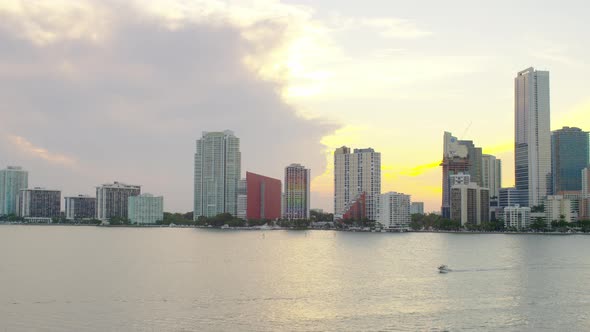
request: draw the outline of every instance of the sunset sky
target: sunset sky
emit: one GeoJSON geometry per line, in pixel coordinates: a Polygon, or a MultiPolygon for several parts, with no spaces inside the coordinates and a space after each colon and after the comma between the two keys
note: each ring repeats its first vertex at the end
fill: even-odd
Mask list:
{"type": "Polygon", "coordinates": [[[165,196],[165,211],[191,211],[193,196],[193,155],[200,132],[230,129],[241,139],[242,172],[250,171],[282,179],[285,165],[298,162],[312,168],[312,206],[332,211],[333,172],[332,150],[343,145],[355,148],[371,147],[382,153],[382,189],[412,194],[412,200],[426,202],[426,211],[440,210],[442,139],[445,130],[462,139],[469,139],[503,160],[503,186],[513,185],[513,79],[517,72],[528,67],[551,71],[551,130],[567,125],[590,130],[590,76],[587,4],[581,1],[412,1],[380,0],[358,1],[326,0],[286,1],[259,0],[219,1],[17,1],[0,1],[0,167],[19,164],[30,171],[29,185],[62,189],[62,195],[93,194],[95,185],[115,181],[142,185],[142,191],[165,196]]]}

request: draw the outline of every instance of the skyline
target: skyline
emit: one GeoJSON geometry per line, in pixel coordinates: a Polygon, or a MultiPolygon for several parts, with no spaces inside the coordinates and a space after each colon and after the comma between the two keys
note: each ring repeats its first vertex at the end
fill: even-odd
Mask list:
{"type": "Polygon", "coordinates": [[[500,3],[479,16],[474,4],[460,2],[454,7],[433,2],[426,6],[390,1],[374,1],[371,6],[323,1],[278,2],[268,1],[229,3],[214,1],[129,3],[85,1],[20,5],[15,0],[0,3],[0,76],[2,107],[0,162],[3,166],[20,165],[29,171],[31,185],[60,188],[66,195],[91,194],[97,184],[115,181],[142,184],[148,191],[165,195],[170,211],[190,211],[192,204],[192,152],[202,131],[232,129],[241,140],[244,170],[281,179],[285,165],[301,163],[313,170],[311,207],[332,210],[333,187],[332,152],[338,147],[372,148],[382,153],[382,193],[393,190],[410,194],[414,200],[426,202],[426,212],[440,209],[440,137],[445,130],[453,133],[460,139],[472,140],[486,152],[502,160],[503,187],[514,184],[513,130],[514,126],[513,78],[516,73],[530,66],[551,72],[551,131],[569,125],[589,130],[590,99],[583,78],[590,70],[584,63],[590,50],[577,42],[589,28],[581,14],[584,4],[578,1],[570,6],[500,3]],[[538,25],[523,22],[509,14],[515,7],[540,18],[538,25]],[[258,158],[261,149],[274,158],[258,158]],[[503,25],[491,24],[501,18],[503,25]],[[477,26],[477,34],[468,27],[477,26]]]}

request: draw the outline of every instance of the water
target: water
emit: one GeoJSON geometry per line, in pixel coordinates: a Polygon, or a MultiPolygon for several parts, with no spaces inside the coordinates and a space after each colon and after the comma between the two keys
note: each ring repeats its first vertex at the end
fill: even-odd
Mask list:
{"type": "Polygon", "coordinates": [[[163,228],[151,229],[42,226],[0,226],[0,331],[361,331],[524,331],[590,331],[590,236],[577,235],[565,236],[520,235],[351,233],[323,231],[231,231],[163,228]],[[455,271],[440,275],[435,268],[444,262],[455,271]]]}

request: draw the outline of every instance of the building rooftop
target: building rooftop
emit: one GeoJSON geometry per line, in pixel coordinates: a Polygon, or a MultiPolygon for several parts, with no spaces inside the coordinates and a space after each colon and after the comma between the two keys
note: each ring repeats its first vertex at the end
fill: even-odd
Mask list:
{"type": "Polygon", "coordinates": [[[111,184],[104,184],[96,188],[104,187],[109,188],[139,188],[142,186],[138,185],[129,185],[121,182],[115,181],[111,184]]]}

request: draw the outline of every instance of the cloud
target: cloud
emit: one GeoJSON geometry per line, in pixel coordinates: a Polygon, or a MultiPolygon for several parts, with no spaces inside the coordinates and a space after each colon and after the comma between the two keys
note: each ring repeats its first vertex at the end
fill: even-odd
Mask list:
{"type": "Polygon", "coordinates": [[[411,20],[387,17],[377,17],[373,18],[359,17],[351,17],[339,15],[335,15],[327,22],[332,29],[341,30],[357,30],[361,28],[368,28],[377,31],[382,37],[398,39],[416,39],[425,37],[431,35],[432,32],[418,27],[416,23],[411,20]]]}
{"type": "MultiPolygon", "coordinates": [[[[261,74],[264,68],[272,67],[274,56],[283,52],[298,35],[284,18],[276,19],[240,9],[214,9],[220,2],[206,1],[208,12],[195,14],[196,7],[183,7],[180,1],[165,7],[164,2],[150,2],[143,6],[104,2],[74,2],[23,9],[22,2],[11,11],[2,6],[0,25],[0,92],[2,125],[29,156],[37,156],[38,161],[25,158],[15,151],[2,147],[0,153],[8,164],[22,163],[41,182],[47,182],[38,175],[58,180],[64,194],[91,193],[96,184],[115,180],[142,185],[146,191],[165,195],[166,210],[192,210],[193,157],[196,141],[203,131],[232,129],[241,140],[242,168],[281,179],[285,165],[298,161],[320,174],[326,165],[321,139],[338,128],[322,118],[307,119],[299,116],[297,110],[283,100],[282,95],[286,82],[278,74],[271,77],[261,74]],[[72,28],[67,23],[72,13],[84,12],[86,6],[92,9],[91,19],[82,14],[83,28],[72,28]],[[78,164],[77,171],[57,166],[69,166],[78,164]],[[59,150],[59,155],[36,145],[59,150]],[[47,162],[58,162],[51,167],[46,167],[47,162]],[[35,25],[36,29],[19,30],[35,25]]],[[[289,16],[303,15],[304,11],[296,11],[289,16]]]]}
{"type": "Polygon", "coordinates": [[[20,136],[12,135],[7,136],[9,144],[19,152],[26,154],[35,158],[41,159],[53,164],[58,164],[70,167],[74,167],[77,165],[77,161],[75,158],[62,154],[57,153],[53,153],[44,148],[39,147],[30,142],[24,138],[20,136]]]}

